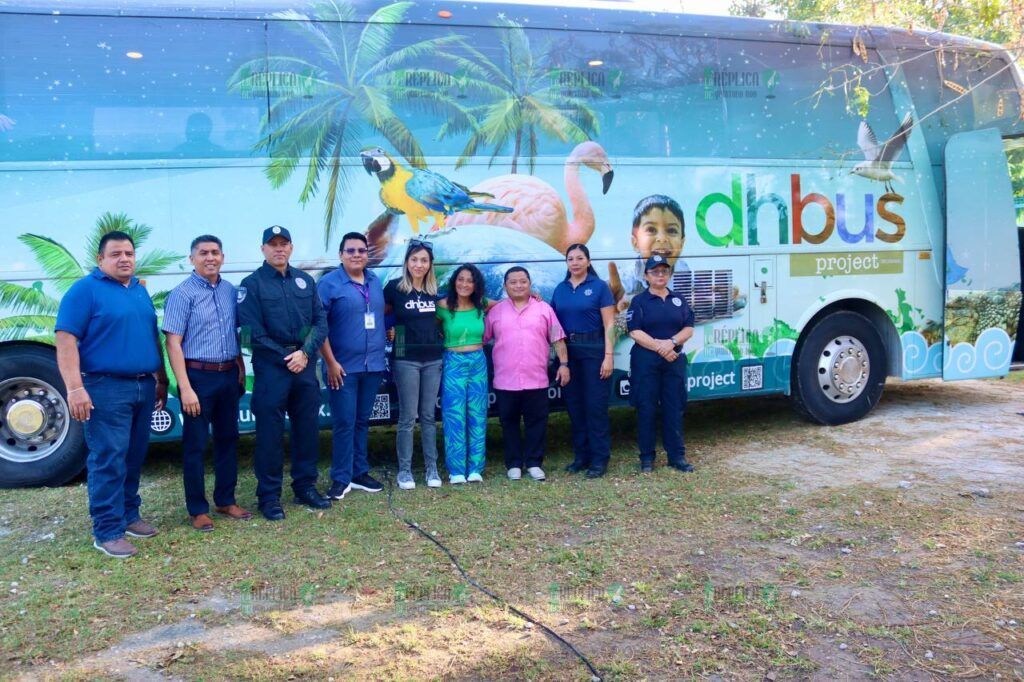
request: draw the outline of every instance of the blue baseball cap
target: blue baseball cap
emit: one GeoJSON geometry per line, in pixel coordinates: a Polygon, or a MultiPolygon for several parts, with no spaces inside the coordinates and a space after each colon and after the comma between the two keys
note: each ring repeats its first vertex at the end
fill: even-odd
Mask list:
{"type": "Polygon", "coordinates": [[[274,225],[265,229],[263,233],[262,244],[266,244],[276,237],[282,237],[291,243],[292,239],[288,230],[289,229],[276,225],[274,225]]]}
{"type": "Polygon", "coordinates": [[[644,269],[644,273],[660,266],[671,267],[667,259],[660,255],[656,254],[649,257],[646,261],[644,269]]]}

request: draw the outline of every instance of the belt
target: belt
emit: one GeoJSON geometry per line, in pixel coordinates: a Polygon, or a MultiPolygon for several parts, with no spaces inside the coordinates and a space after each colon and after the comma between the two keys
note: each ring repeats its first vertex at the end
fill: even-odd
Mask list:
{"type": "Polygon", "coordinates": [[[149,377],[153,379],[154,373],[150,372],[146,373],[130,374],[109,373],[103,372],[83,372],[80,374],[84,377],[104,377],[131,380],[137,380],[149,377]]]}
{"type": "Polygon", "coordinates": [[[604,338],[604,331],[596,331],[594,332],[569,332],[567,338],[570,343],[579,342],[591,342],[601,340],[604,338]]]}
{"type": "Polygon", "coordinates": [[[187,368],[205,371],[220,372],[224,372],[238,368],[237,362],[233,360],[229,361],[216,363],[185,359],[185,363],[187,368]]]}

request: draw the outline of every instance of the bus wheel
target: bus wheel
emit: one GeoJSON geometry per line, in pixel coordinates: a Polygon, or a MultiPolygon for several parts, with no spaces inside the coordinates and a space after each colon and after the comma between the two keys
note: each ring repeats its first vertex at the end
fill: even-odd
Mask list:
{"type": "Polygon", "coordinates": [[[82,472],[85,466],[86,450],[82,425],[71,419],[53,349],[36,346],[24,346],[9,349],[0,354],[0,470],[0,487],[56,486],[66,483],[82,472]]]}
{"type": "Polygon", "coordinates": [[[792,373],[793,403],[797,410],[813,421],[829,426],[851,422],[863,417],[877,404],[883,389],[887,372],[886,355],[883,340],[874,325],[865,316],[849,311],[838,311],[830,314],[818,321],[805,335],[797,349],[792,373]]]}

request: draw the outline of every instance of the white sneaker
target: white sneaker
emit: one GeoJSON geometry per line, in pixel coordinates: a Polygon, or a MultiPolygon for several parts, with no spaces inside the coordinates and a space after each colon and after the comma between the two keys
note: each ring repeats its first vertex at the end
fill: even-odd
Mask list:
{"type": "Polygon", "coordinates": [[[402,480],[404,481],[399,481],[398,485],[400,489],[405,490],[410,490],[415,489],[416,486],[415,481],[411,480],[406,481],[402,480]]]}
{"type": "Polygon", "coordinates": [[[537,481],[541,481],[545,480],[546,476],[544,471],[539,467],[528,467],[527,472],[533,480],[537,481]]]}
{"type": "Polygon", "coordinates": [[[483,482],[483,478],[481,474],[475,472],[470,474],[467,478],[468,482],[483,482]]]}
{"type": "Polygon", "coordinates": [[[514,467],[507,470],[507,477],[511,480],[520,480],[522,474],[521,469],[517,467],[514,467]]]}
{"type": "Polygon", "coordinates": [[[450,478],[450,483],[453,485],[462,484],[466,483],[466,477],[461,475],[451,475],[450,478]]]}
{"type": "Polygon", "coordinates": [[[438,488],[442,487],[442,480],[436,476],[432,478],[428,478],[426,482],[427,487],[432,488],[438,488]]]}

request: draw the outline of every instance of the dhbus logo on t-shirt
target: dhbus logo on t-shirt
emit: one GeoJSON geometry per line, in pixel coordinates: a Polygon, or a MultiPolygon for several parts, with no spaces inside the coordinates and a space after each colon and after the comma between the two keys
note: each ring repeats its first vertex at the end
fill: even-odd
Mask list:
{"type": "Polygon", "coordinates": [[[432,300],[423,300],[416,298],[418,299],[411,299],[407,300],[404,306],[407,310],[417,310],[422,313],[429,313],[434,314],[436,311],[435,302],[432,300]]]}

